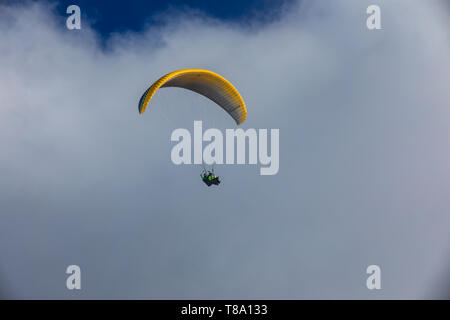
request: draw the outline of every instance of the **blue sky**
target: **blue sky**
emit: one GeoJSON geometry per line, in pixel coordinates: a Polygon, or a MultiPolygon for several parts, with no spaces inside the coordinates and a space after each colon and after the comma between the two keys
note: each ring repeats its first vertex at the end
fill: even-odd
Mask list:
{"type": "Polygon", "coordinates": [[[80,6],[83,15],[91,21],[92,27],[100,33],[102,37],[107,38],[111,32],[140,31],[145,25],[159,23],[153,18],[157,15],[171,10],[183,11],[187,9],[196,10],[216,19],[231,21],[246,21],[250,19],[256,19],[260,21],[270,21],[279,15],[279,8],[283,5],[293,1],[289,0],[267,1],[269,0],[248,0],[244,1],[236,0],[221,1],[213,0],[175,0],[165,1],[157,0],[143,1],[139,0],[123,1],[116,1],[63,0],[58,2],[57,10],[60,15],[65,16],[66,8],[70,5],[75,4],[80,6]]]}

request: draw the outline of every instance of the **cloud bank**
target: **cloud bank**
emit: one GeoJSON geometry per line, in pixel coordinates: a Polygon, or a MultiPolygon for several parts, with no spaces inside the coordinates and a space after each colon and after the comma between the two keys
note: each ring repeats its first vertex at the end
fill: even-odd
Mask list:
{"type": "Polygon", "coordinates": [[[0,272],[1,296],[17,298],[207,298],[299,299],[304,298],[433,298],[444,285],[439,282],[448,264],[450,189],[450,91],[450,46],[448,8],[440,1],[377,1],[382,10],[382,30],[368,31],[365,10],[373,1],[339,1],[302,1],[288,7],[279,18],[265,25],[252,21],[242,24],[215,20],[197,12],[162,15],[163,24],[148,27],[143,33],[114,34],[105,47],[85,20],[81,31],[66,31],[64,19],[57,17],[49,4],[33,4],[0,7],[0,272]],[[224,181],[218,189],[205,188],[198,177],[201,167],[173,165],[170,160],[170,132],[178,127],[191,128],[195,119],[222,129],[233,126],[233,121],[207,99],[181,89],[161,90],[147,113],[139,117],[136,107],[141,93],[159,76],[173,70],[186,67],[210,69],[228,78],[241,92],[249,109],[244,128],[280,128],[280,170],[277,176],[259,176],[257,166],[221,166],[217,169],[224,181]],[[77,263],[82,269],[82,290],[75,292],[65,289],[66,266],[77,263]],[[370,264],[381,265],[382,291],[367,291],[365,269],[370,264]]]}

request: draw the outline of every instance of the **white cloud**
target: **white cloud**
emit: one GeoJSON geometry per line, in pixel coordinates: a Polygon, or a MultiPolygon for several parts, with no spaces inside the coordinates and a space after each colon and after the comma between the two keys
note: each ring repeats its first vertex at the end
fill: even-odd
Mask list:
{"type": "Polygon", "coordinates": [[[381,1],[383,31],[368,31],[365,26],[367,1],[302,1],[269,24],[240,24],[178,14],[162,26],[150,27],[141,34],[116,34],[105,47],[99,46],[98,35],[83,22],[82,32],[66,30],[64,21],[54,16],[50,6],[0,7],[0,238],[1,266],[12,296],[32,298],[73,298],[64,288],[64,269],[71,264],[80,265],[87,278],[80,297],[94,298],[417,298],[429,293],[448,247],[449,171],[449,112],[450,44],[441,1],[381,1]],[[247,103],[249,115],[245,127],[280,128],[280,173],[273,177],[260,177],[257,167],[224,166],[218,169],[225,182],[216,190],[202,188],[197,167],[175,167],[170,160],[170,133],[175,127],[189,127],[199,117],[220,128],[232,127],[233,121],[206,99],[182,90],[161,90],[149,111],[139,117],[136,104],[145,88],[163,73],[185,67],[207,68],[224,75],[237,86],[247,103]],[[382,266],[382,291],[375,296],[365,288],[365,268],[372,263],[382,266]]]}

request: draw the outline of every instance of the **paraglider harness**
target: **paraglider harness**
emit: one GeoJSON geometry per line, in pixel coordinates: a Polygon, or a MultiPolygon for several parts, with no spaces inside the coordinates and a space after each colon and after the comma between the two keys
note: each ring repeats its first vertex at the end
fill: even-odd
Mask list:
{"type": "Polygon", "coordinates": [[[214,168],[212,168],[212,171],[206,170],[206,168],[205,167],[200,175],[203,181],[208,187],[214,184],[215,185],[219,185],[220,183],[219,177],[214,174],[214,168]]]}

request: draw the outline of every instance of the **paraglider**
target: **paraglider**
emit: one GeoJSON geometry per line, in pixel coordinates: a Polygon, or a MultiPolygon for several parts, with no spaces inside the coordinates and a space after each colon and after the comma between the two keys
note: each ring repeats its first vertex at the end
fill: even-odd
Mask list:
{"type": "MultiPolygon", "coordinates": [[[[235,87],[225,78],[211,71],[202,69],[183,69],[171,72],[165,75],[152,84],[143,94],[139,102],[138,108],[141,115],[144,112],[155,94],[160,88],[171,87],[175,87],[182,88],[193,91],[204,96],[213,101],[229,114],[233,118],[237,125],[241,124],[246,120],[247,114],[247,110],[244,102],[241,96],[235,87]]],[[[219,177],[215,176],[214,172],[208,171],[204,169],[200,176],[205,184],[209,186],[213,185],[220,185],[219,177]]]]}
{"type": "Polygon", "coordinates": [[[208,171],[204,169],[200,175],[202,179],[202,180],[208,187],[214,184],[215,185],[219,185],[220,183],[219,177],[214,174],[214,170],[210,171],[208,171]]]}
{"type": "Polygon", "coordinates": [[[139,113],[142,114],[146,109],[150,101],[159,88],[174,87],[182,88],[193,91],[202,95],[213,101],[222,108],[235,120],[238,125],[242,124],[246,120],[247,114],[247,110],[244,102],[241,96],[234,86],[227,80],[221,76],[211,71],[202,69],[181,69],[165,75],[151,85],[143,94],[139,102],[139,113]]]}

